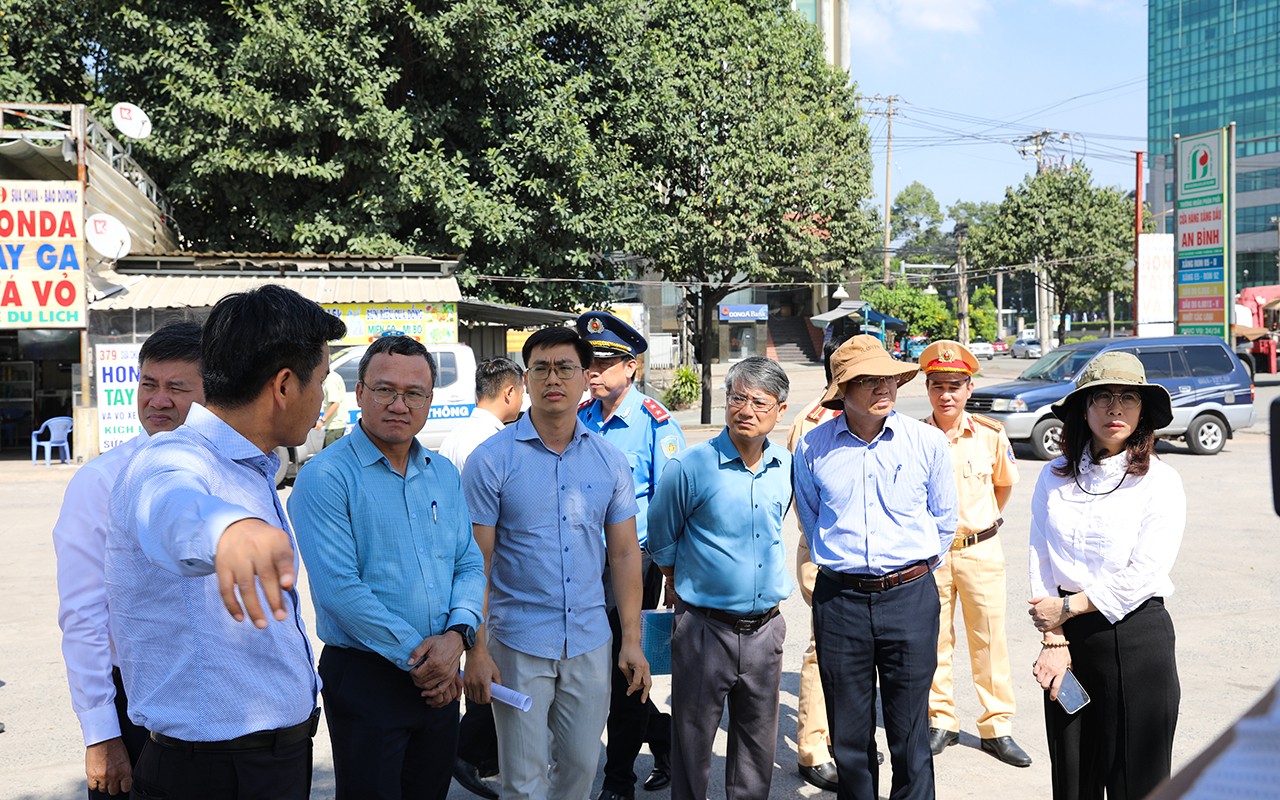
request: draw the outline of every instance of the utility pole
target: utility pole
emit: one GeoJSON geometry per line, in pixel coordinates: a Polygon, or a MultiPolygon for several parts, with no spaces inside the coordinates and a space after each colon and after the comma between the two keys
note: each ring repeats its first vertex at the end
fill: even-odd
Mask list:
{"type": "Polygon", "coordinates": [[[957,222],[954,227],[954,233],[957,243],[957,269],[958,273],[957,290],[957,305],[958,339],[961,344],[967,346],[969,342],[969,320],[968,315],[969,309],[967,285],[967,269],[964,245],[968,226],[967,222],[957,222]]]}
{"type": "MultiPolygon", "coordinates": [[[[1041,266],[1041,258],[1037,255],[1035,272],[1036,278],[1037,322],[1036,327],[1041,343],[1041,352],[1046,354],[1051,350],[1053,302],[1051,293],[1048,288],[1047,270],[1041,266]]],[[[1024,158],[1029,155],[1035,159],[1037,166],[1036,174],[1040,175],[1047,171],[1046,156],[1045,152],[1047,144],[1056,139],[1063,141],[1069,140],[1069,134],[1049,131],[1045,129],[1015,141],[1015,145],[1024,158]]]]}
{"type": "Polygon", "coordinates": [[[894,102],[899,99],[895,94],[886,97],[876,96],[864,98],[873,101],[886,103],[886,112],[865,112],[869,116],[878,116],[882,113],[887,117],[886,137],[887,135],[885,177],[883,251],[882,259],[883,271],[883,282],[887,286],[892,283],[890,246],[891,242],[891,201],[892,137],[892,121],[895,113],[894,108],[894,102]]]}

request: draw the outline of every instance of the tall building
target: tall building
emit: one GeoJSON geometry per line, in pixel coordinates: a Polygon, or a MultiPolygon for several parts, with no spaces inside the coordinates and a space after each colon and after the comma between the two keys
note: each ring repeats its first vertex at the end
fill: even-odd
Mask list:
{"type": "Polygon", "coordinates": [[[847,71],[850,67],[849,14],[849,0],[792,0],[792,7],[802,16],[821,30],[824,38],[827,62],[847,71]]]}
{"type": "Polygon", "coordinates": [[[1280,146],[1280,0],[1149,0],[1148,133],[1151,173],[1149,200],[1164,232],[1173,232],[1174,172],[1174,135],[1188,136],[1236,123],[1237,163],[1235,246],[1237,286],[1280,284],[1280,146]]]}

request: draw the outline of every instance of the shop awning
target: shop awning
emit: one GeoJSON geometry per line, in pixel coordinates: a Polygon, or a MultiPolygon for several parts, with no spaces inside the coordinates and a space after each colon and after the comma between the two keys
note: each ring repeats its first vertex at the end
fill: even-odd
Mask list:
{"type": "Polygon", "coordinates": [[[869,307],[865,301],[857,300],[844,300],[836,308],[822,314],[812,316],[809,321],[811,325],[824,330],[828,325],[840,319],[852,316],[859,322],[865,321],[862,315],[862,310],[869,307]]]}
{"type": "Polygon", "coordinates": [[[872,308],[868,307],[865,314],[867,322],[876,325],[878,325],[885,329],[900,332],[906,332],[908,328],[908,324],[901,320],[883,313],[877,311],[872,308]]]}
{"type": "Polygon", "coordinates": [[[519,328],[551,325],[576,319],[577,314],[548,310],[527,308],[471,299],[463,299],[458,304],[459,321],[465,324],[480,323],[519,328]]]}
{"type": "Polygon", "coordinates": [[[210,276],[194,275],[148,275],[131,281],[122,289],[91,303],[89,307],[91,311],[167,308],[210,308],[224,296],[271,283],[284,286],[320,304],[411,303],[460,302],[462,298],[456,279],[452,277],[320,275],[304,277],[243,274],[210,276]]]}

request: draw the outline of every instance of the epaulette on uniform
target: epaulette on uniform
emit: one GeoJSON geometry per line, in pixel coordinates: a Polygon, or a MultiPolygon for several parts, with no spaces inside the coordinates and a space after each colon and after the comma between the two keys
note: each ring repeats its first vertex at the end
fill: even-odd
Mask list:
{"type": "Polygon", "coordinates": [[[670,418],[670,414],[658,401],[653,398],[646,398],[643,403],[643,407],[646,411],[656,422],[661,423],[666,421],[670,418]]]}
{"type": "MultiPolygon", "coordinates": [[[[824,418],[831,410],[819,405],[818,405],[806,415],[806,420],[810,422],[817,423],[822,422],[824,418]]],[[[831,416],[837,416],[840,412],[834,412],[831,416]]]]}
{"type": "Polygon", "coordinates": [[[971,414],[971,417],[978,423],[988,428],[998,432],[1003,430],[1004,425],[996,419],[979,414],[971,414]]]}
{"type": "Polygon", "coordinates": [[[578,409],[580,411],[584,409],[590,405],[594,402],[594,398],[591,398],[584,401],[579,404],[578,409]]]}

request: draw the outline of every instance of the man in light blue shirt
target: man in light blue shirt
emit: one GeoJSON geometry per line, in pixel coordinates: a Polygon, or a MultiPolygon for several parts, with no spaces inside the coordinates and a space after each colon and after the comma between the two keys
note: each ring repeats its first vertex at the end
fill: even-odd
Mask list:
{"type": "Polygon", "coordinates": [[[576,415],[578,400],[587,387],[583,373],[592,349],[570,328],[553,327],[535,332],[523,346],[530,414],[481,443],[466,462],[463,481],[476,540],[484,556],[489,583],[485,637],[467,654],[465,684],[468,701],[490,703],[489,682],[495,681],[533,698],[527,713],[498,704],[494,708],[504,800],[586,800],[593,781],[610,695],[610,638],[601,577],[607,554],[624,637],[616,665],[627,677],[630,691],[647,697],[650,672],[640,646],[641,562],[634,524],[636,501],[626,458],[617,448],[586,429],[576,415]]]}
{"type": "Polygon", "coordinates": [[[297,569],[292,536],[274,485],[279,462],[273,449],[303,444],[319,413],[330,341],[345,334],[343,322],[294,292],[271,284],[219,300],[202,329],[202,376],[207,406],[192,404],[184,426],[142,444],[113,489],[105,568],[111,632],[129,701],[129,719],[152,732],[134,769],[133,791],[140,796],[307,799],[311,780],[311,738],[316,730],[319,682],[294,587],[297,569]]]}
{"type": "Polygon", "coordinates": [[[768,358],[750,357],[732,366],[726,377],[726,427],[716,438],[677,455],[666,469],[649,510],[649,545],[654,561],[675,584],[678,599],[672,635],[672,800],[701,800],[706,797],[713,746],[726,700],[729,708],[729,748],[725,762],[727,797],[761,800],[769,797],[777,735],[782,652],[786,626],[777,606],[793,591],[782,540],[782,520],[791,503],[791,454],[766,438],[785,414],[790,382],[780,365],[768,358]]]}
{"type": "Polygon", "coordinates": [[[796,510],[819,572],[813,596],[813,614],[819,669],[827,702],[841,798],[878,797],[875,685],[878,678],[893,772],[891,800],[924,800],[934,798],[934,779],[928,732],[928,697],[936,664],[940,606],[932,570],[953,542],[957,521],[957,493],[946,437],[937,429],[893,412],[898,387],[915,376],[918,367],[893,360],[874,336],[858,335],[845,342],[832,356],[832,378],[821,405],[845,412],[804,435],[793,457],[796,510]]]}
{"type": "Polygon", "coordinates": [[[416,439],[429,414],[435,371],[434,360],[423,345],[410,337],[398,336],[375,339],[361,359],[356,394],[362,417],[350,434],[316,456],[300,473],[288,503],[310,579],[319,636],[326,644],[320,660],[338,800],[362,798],[442,798],[448,793],[458,732],[461,654],[475,641],[484,595],[483,560],[474,540],[457,470],[448,459],[428,452],[416,439]]]}

